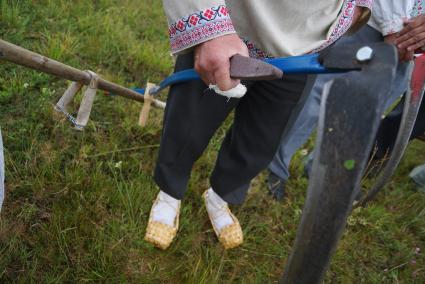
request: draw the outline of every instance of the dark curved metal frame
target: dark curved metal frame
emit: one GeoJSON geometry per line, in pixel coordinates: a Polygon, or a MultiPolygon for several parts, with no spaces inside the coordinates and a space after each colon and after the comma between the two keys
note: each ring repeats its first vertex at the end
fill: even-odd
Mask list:
{"type": "MultiPolygon", "coordinates": [[[[338,242],[346,225],[346,221],[352,210],[354,200],[360,189],[360,184],[375,138],[381,118],[384,103],[395,74],[395,69],[397,65],[397,54],[394,47],[384,44],[373,45],[374,55],[370,61],[361,63],[361,71],[349,73],[329,83],[325,89],[323,94],[316,146],[317,151],[313,165],[307,196],[295,242],[283,275],[278,283],[318,283],[322,282],[338,242]]],[[[346,46],[332,49],[323,54],[322,59],[325,66],[331,68],[356,62],[355,53],[362,46],[346,46]]]]}

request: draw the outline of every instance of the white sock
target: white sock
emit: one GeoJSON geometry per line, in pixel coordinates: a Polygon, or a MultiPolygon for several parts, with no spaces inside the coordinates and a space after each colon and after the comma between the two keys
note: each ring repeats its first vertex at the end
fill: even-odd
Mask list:
{"type": "Polygon", "coordinates": [[[162,191],[158,193],[159,199],[155,206],[152,209],[153,214],[152,215],[152,220],[171,226],[174,226],[174,222],[177,214],[178,209],[180,205],[181,201],[174,198],[162,191]]]}
{"type": "Polygon", "coordinates": [[[228,213],[226,209],[222,209],[227,207],[227,202],[224,201],[219,195],[214,192],[212,188],[209,188],[207,194],[207,209],[211,216],[214,221],[215,226],[219,231],[223,228],[234,223],[233,219],[232,218],[228,213]]]}

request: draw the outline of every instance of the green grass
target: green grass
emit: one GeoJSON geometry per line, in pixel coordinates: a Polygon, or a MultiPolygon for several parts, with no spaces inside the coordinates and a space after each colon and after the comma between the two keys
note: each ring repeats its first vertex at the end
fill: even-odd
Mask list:
{"type": "MultiPolygon", "coordinates": [[[[148,127],[142,129],[136,125],[141,104],[117,97],[97,96],[89,124],[85,132],[74,132],[67,121],[54,119],[52,107],[66,88],[68,82],[0,61],[0,124],[4,135],[7,175],[7,194],[0,221],[0,283],[43,283],[105,282],[110,283],[269,283],[278,279],[291,248],[303,206],[307,181],[302,175],[302,157],[299,153],[291,166],[292,177],[288,185],[288,198],[282,203],[273,202],[266,194],[263,174],[257,178],[246,203],[234,211],[243,225],[246,241],[241,248],[225,252],[219,245],[210,226],[200,195],[208,185],[208,179],[225,127],[219,130],[206,152],[196,165],[182,209],[181,226],[177,239],[167,251],[159,251],[142,240],[150,207],[157,191],[151,176],[157,152],[161,130],[162,110],[153,110],[148,127]]],[[[173,61],[169,55],[166,24],[160,1],[132,0],[67,1],[63,0],[0,0],[0,37],[4,39],[81,69],[91,69],[116,82],[129,86],[143,86],[148,79],[157,82],[172,71],[173,61]]],[[[406,176],[413,167],[425,161],[424,145],[417,142],[412,144],[393,181],[370,207],[354,211],[326,278],[327,283],[423,283],[425,278],[425,195],[417,192],[406,176]]]]}

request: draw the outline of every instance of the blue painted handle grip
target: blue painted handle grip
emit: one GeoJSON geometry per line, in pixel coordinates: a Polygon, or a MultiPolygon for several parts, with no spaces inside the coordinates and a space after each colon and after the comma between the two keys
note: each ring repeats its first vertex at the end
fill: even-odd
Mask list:
{"type": "MultiPolygon", "coordinates": [[[[284,74],[310,74],[333,73],[342,72],[335,70],[327,69],[320,64],[318,60],[319,56],[318,54],[312,54],[310,55],[306,55],[281,58],[266,59],[265,62],[270,64],[282,70],[284,74]]],[[[180,71],[173,74],[168,77],[161,82],[158,89],[154,90],[153,94],[157,93],[162,90],[169,86],[176,84],[193,80],[199,80],[200,78],[199,74],[193,69],[187,69],[189,70],[180,71]]],[[[140,88],[135,89],[135,91],[141,93],[139,94],[144,94],[145,90],[140,88]]]]}

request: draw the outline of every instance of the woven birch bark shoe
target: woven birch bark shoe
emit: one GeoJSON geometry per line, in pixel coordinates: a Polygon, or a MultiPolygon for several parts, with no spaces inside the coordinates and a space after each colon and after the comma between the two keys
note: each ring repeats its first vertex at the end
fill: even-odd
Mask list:
{"type": "Polygon", "coordinates": [[[231,212],[226,202],[222,200],[219,196],[212,191],[212,189],[208,189],[203,193],[203,197],[205,202],[208,214],[214,230],[218,238],[220,243],[227,249],[235,248],[243,243],[243,233],[240,225],[238,220],[231,212]]]}
{"type": "Polygon", "coordinates": [[[181,201],[175,199],[161,191],[158,195],[152,207],[144,239],[159,248],[164,250],[168,248],[172,242],[177,233],[179,224],[179,219],[180,207],[181,201]]]}

